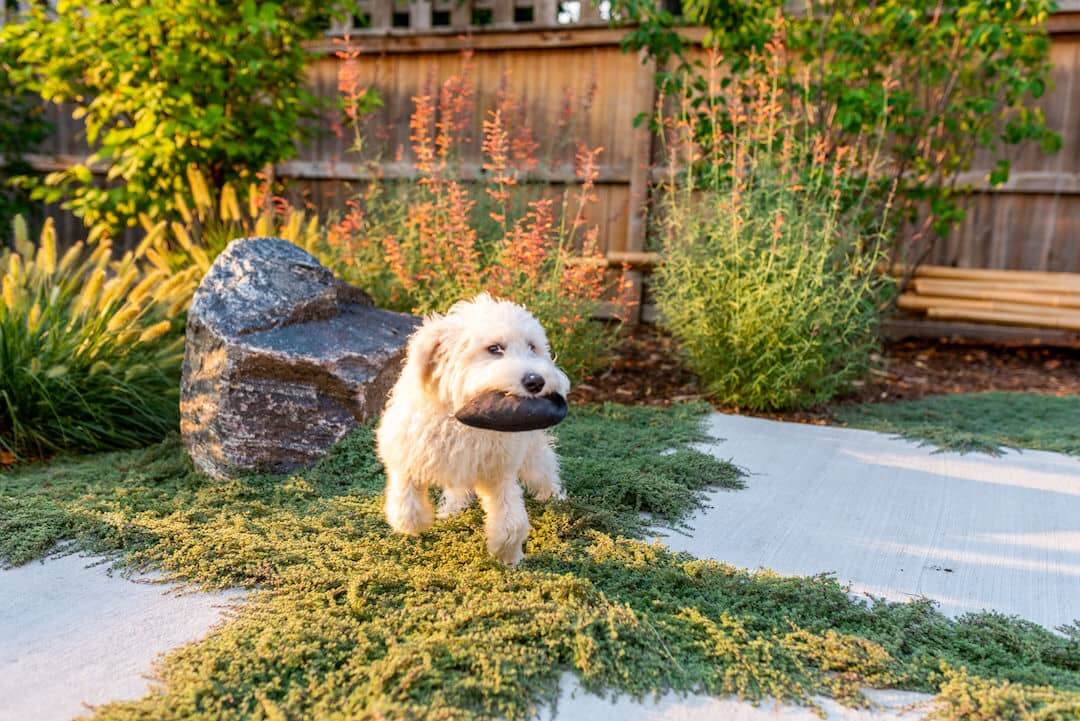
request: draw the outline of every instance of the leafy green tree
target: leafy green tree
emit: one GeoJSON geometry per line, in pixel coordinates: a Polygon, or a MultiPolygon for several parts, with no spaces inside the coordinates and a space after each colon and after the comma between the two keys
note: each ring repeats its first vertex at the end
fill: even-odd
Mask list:
{"type": "Polygon", "coordinates": [[[192,165],[219,187],[292,155],[302,131],[301,120],[314,113],[314,99],[303,87],[303,74],[308,55],[301,43],[318,31],[326,4],[307,2],[285,4],[256,0],[209,2],[202,0],[92,0],[76,2],[61,0],[53,13],[36,6],[25,18],[4,28],[1,42],[18,50],[12,80],[46,100],[74,105],[73,117],[84,119],[88,141],[95,152],[85,162],[40,179],[25,179],[35,199],[61,203],[89,224],[134,224],[142,212],[153,218],[169,211],[184,188],[185,171],[192,165]],[[91,172],[94,164],[107,168],[104,183],[91,172]]]}
{"type": "Polygon", "coordinates": [[[12,82],[16,53],[11,45],[0,42],[0,246],[5,245],[10,235],[9,229],[15,215],[29,216],[32,208],[26,190],[12,183],[12,179],[23,175],[32,169],[23,156],[43,140],[50,128],[44,117],[44,108],[37,96],[29,96],[12,82]]]}
{"type": "MultiPolygon", "coordinates": [[[[907,253],[913,260],[929,251],[929,242],[962,217],[955,185],[956,174],[969,169],[976,151],[982,147],[998,159],[989,180],[1004,183],[1010,170],[1003,148],[1031,140],[1050,152],[1060,148],[1060,137],[1046,126],[1042,111],[1033,104],[1045,91],[1049,72],[1049,41],[1043,25],[1056,4],[1051,0],[809,0],[795,12],[783,0],[683,0],[675,5],[647,0],[616,0],[615,15],[636,23],[623,42],[628,49],[645,48],[661,65],[660,79],[668,92],[690,96],[698,109],[716,104],[718,93],[708,86],[708,65],[701,61],[700,46],[679,32],[679,25],[704,25],[708,30],[703,44],[724,55],[723,73],[771,75],[779,63],[783,81],[803,106],[795,114],[808,119],[808,133],[822,140],[826,152],[861,143],[887,126],[881,149],[890,166],[889,178],[879,178],[882,199],[895,192],[901,207],[894,217],[910,224],[906,237],[920,239],[907,253]],[[775,27],[782,15],[785,47],[774,45],[775,27]]],[[[705,137],[712,134],[707,117],[698,126],[705,137]]],[[[722,121],[730,128],[736,113],[727,113],[722,121]]]]}

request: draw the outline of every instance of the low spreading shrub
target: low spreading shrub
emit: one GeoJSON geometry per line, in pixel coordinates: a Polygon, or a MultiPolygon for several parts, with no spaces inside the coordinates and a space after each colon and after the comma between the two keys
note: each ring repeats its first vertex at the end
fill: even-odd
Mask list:
{"type": "Polygon", "coordinates": [[[882,255],[884,221],[875,233],[863,230],[863,208],[841,190],[857,165],[864,173],[876,160],[844,147],[829,155],[821,145],[807,144],[800,124],[784,111],[775,77],[733,82],[721,92],[718,75],[709,93],[727,93],[727,108],[737,107],[745,122],[727,132],[715,122],[703,147],[697,122],[712,101],[668,123],[672,160],[663,209],[664,260],[656,275],[656,297],[662,323],[676,335],[691,363],[718,402],[756,410],[805,407],[828,400],[865,372],[876,341],[879,307],[887,288],[875,268],[882,255]],[[705,168],[680,174],[676,168],[705,168]]]}
{"type": "Polygon", "coordinates": [[[15,249],[0,253],[0,267],[4,270],[0,308],[0,450],[17,459],[68,450],[79,451],[140,446],[158,440],[177,426],[180,365],[183,353],[183,314],[191,294],[195,273],[145,263],[143,248],[113,260],[110,243],[103,239],[89,246],[78,242],[59,257],[53,224],[47,221],[35,250],[21,221],[16,221],[15,249]]]}
{"type": "Polygon", "coordinates": [[[855,595],[832,576],[786,577],[764,569],[749,571],[673,552],[653,541],[657,525],[679,527],[704,501],[725,502],[708,490],[742,486],[739,470],[692,447],[704,440],[701,405],[662,409],[611,405],[580,408],[555,429],[568,500],[529,506],[531,528],[525,561],[513,570],[501,566],[483,549],[483,512],[477,507],[438,523],[420,539],[388,532],[383,512],[384,472],[375,455],[372,428],[358,428],[317,465],[290,476],[252,476],[221,481],[198,474],[175,437],[148,449],[63,461],[0,475],[0,568],[47,556],[63,541],[69,549],[108,554],[129,570],[153,569],[190,587],[247,589],[214,632],[167,655],[156,668],[159,682],[145,697],[95,707],[95,720],[407,719],[418,721],[512,721],[554,716],[566,674],[595,694],[640,698],[672,692],[735,696],[764,704],[799,703],[825,717],[821,695],[853,708],[868,706],[865,687],[909,689],[939,694],[924,711],[940,721],[1063,721],[1080,716],[1080,627],[1072,623],[1053,632],[1034,623],[985,611],[947,619],[926,599],[899,604],[855,595]]]}

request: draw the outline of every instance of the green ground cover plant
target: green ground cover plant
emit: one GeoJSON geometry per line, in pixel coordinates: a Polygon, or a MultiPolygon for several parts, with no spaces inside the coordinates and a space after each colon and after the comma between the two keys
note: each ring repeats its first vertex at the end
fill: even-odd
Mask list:
{"type": "Polygon", "coordinates": [[[1074,719],[1080,711],[1080,626],[1054,634],[1030,623],[986,613],[948,621],[927,603],[895,604],[853,600],[831,577],[788,578],[695,559],[647,541],[640,511],[662,524],[675,524],[702,501],[705,488],[740,486],[740,472],[688,447],[702,438],[700,405],[661,409],[608,406],[576,409],[557,431],[569,501],[529,507],[534,528],[522,566],[509,570],[486,557],[480,512],[474,508],[415,540],[390,534],[381,516],[382,471],[374,456],[371,428],[359,429],[314,468],[285,477],[258,476],[215,482],[193,471],[177,439],[140,451],[66,459],[0,476],[0,559],[21,564],[63,547],[113,553],[126,568],[159,568],[170,578],[209,588],[245,587],[250,593],[207,638],[169,654],[159,666],[160,686],[143,699],[108,704],[95,710],[97,720],[346,718],[522,719],[555,698],[561,673],[572,670],[590,690],[646,695],[669,689],[808,703],[815,693],[859,705],[864,684],[940,691],[936,713],[942,719],[1074,719]]]}
{"type": "Polygon", "coordinates": [[[982,393],[942,395],[893,403],[875,403],[837,407],[833,413],[841,421],[852,426],[896,434],[947,450],[1000,454],[1003,447],[1052,451],[1080,456],[1080,396],[1058,397],[1033,393],[989,392],[982,393]]]}

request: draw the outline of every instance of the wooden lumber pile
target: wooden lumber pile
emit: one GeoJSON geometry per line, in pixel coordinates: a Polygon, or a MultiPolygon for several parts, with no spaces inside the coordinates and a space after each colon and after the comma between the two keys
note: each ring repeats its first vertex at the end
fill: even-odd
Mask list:
{"type": "MultiPolygon", "coordinates": [[[[923,265],[917,268],[906,290],[898,299],[899,309],[925,316],[928,320],[957,321],[1080,332],[1080,274],[1047,272],[979,269],[923,265]]],[[[902,276],[903,268],[895,268],[894,273],[902,276]]]]}

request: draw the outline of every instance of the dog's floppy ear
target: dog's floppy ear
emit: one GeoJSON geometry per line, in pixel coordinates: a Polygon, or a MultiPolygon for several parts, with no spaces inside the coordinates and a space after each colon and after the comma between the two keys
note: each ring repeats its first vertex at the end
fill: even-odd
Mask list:
{"type": "Polygon", "coordinates": [[[436,379],[438,366],[446,348],[448,324],[443,316],[429,316],[420,328],[416,330],[410,338],[407,347],[407,360],[403,373],[411,374],[420,387],[430,388],[436,379]]]}

